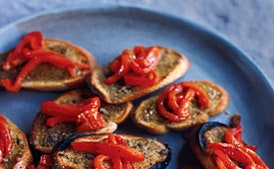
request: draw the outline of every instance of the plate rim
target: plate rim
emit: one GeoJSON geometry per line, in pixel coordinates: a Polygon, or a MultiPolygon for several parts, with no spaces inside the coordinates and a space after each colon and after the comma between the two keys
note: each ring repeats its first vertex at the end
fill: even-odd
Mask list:
{"type": "Polygon", "coordinates": [[[165,17],[174,19],[178,22],[182,22],[193,27],[204,34],[207,34],[215,38],[218,42],[223,42],[221,43],[226,45],[224,46],[227,48],[233,49],[232,50],[237,53],[237,58],[239,58],[248,66],[248,70],[252,70],[256,75],[265,87],[265,91],[269,92],[269,96],[274,100],[274,88],[271,83],[268,77],[261,69],[252,59],[249,55],[239,48],[232,42],[227,38],[221,34],[208,28],[201,25],[185,18],[179,17],[169,13],[159,11],[141,7],[131,6],[112,4],[103,4],[99,3],[99,5],[94,6],[94,4],[90,5],[80,5],[76,6],[64,7],[53,9],[42,11],[23,18],[6,25],[0,28],[0,34],[2,34],[6,31],[17,26],[17,25],[39,17],[44,15],[51,14],[60,14],[66,12],[72,11],[95,10],[102,9],[113,10],[119,8],[130,8],[139,10],[144,11],[148,13],[152,13],[158,15],[165,16],[165,17]]]}
{"type": "Polygon", "coordinates": [[[266,73],[260,68],[250,56],[250,55],[231,41],[224,35],[220,33],[191,20],[184,17],[180,17],[176,15],[170,13],[157,10],[145,7],[135,6],[128,4],[101,3],[90,3],[78,5],[61,7],[50,9],[35,13],[30,15],[16,20],[0,28],[0,34],[14,27],[17,25],[39,17],[44,15],[51,14],[58,14],[71,11],[87,10],[91,9],[92,10],[105,9],[103,10],[109,9],[113,10],[119,8],[131,8],[136,10],[145,11],[145,12],[163,16],[177,20],[177,21],[185,23],[196,29],[200,32],[203,32],[213,37],[224,44],[228,47],[233,49],[241,58],[249,67],[251,69],[257,74],[266,86],[273,99],[274,97],[274,84],[272,84],[270,79],[266,73]]]}

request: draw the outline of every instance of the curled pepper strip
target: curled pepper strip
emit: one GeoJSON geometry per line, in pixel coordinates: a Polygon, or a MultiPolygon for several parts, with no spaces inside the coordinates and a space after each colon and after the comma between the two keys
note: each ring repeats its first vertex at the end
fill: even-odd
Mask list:
{"type": "Polygon", "coordinates": [[[117,135],[113,134],[109,134],[107,139],[106,139],[102,142],[72,142],[71,145],[72,149],[79,151],[94,153],[98,153],[98,154],[94,159],[94,160],[93,164],[95,168],[102,169],[109,169],[103,164],[106,163],[112,164],[113,169],[134,169],[133,162],[139,162],[144,160],[144,154],[135,150],[136,149],[129,148],[127,144],[122,138],[117,135]]]}
{"type": "Polygon", "coordinates": [[[239,164],[243,165],[246,169],[267,169],[269,168],[263,161],[256,153],[255,151],[257,147],[253,146],[246,145],[243,141],[242,138],[242,129],[241,125],[239,125],[234,128],[228,129],[225,134],[224,139],[227,142],[223,143],[212,143],[208,144],[207,148],[213,150],[213,154],[215,155],[215,159],[218,169],[237,168],[241,168],[237,165],[239,164]]]}
{"type": "Polygon", "coordinates": [[[12,147],[13,149],[13,144],[11,136],[7,122],[3,115],[0,114],[0,162],[4,161],[3,160],[3,157],[5,156],[9,156],[11,155],[12,147]]]}
{"type": "Polygon", "coordinates": [[[2,84],[6,89],[7,90],[11,92],[18,92],[20,89],[23,82],[25,78],[34,68],[43,63],[49,63],[59,68],[63,69],[67,69],[72,77],[75,77],[76,75],[74,71],[74,70],[77,66],[80,69],[88,70],[90,69],[89,65],[74,62],[68,58],[67,58],[62,55],[55,52],[49,51],[35,51],[30,55],[34,55],[24,66],[21,70],[19,74],[17,76],[15,81],[14,82],[10,79],[4,79],[2,80],[2,84]]]}
{"type": "Polygon", "coordinates": [[[172,122],[181,122],[185,120],[189,117],[190,113],[190,108],[192,104],[192,101],[197,94],[198,98],[199,104],[201,108],[205,108],[209,106],[210,105],[210,101],[208,97],[203,90],[196,86],[194,83],[190,82],[182,82],[178,84],[174,84],[166,88],[164,92],[160,95],[157,101],[157,106],[160,115],[172,122]]]}
{"type": "Polygon", "coordinates": [[[65,122],[75,122],[79,124],[78,129],[79,131],[96,130],[105,127],[105,121],[103,116],[99,113],[99,109],[101,105],[101,103],[99,97],[92,97],[94,98],[85,99],[77,103],[69,104],[59,104],[53,101],[49,101],[42,103],[41,108],[41,113],[46,114],[50,116],[46,121],[46,125],[50,127],[65,122]]]}
{"type": "Polygon", "coordinates": [[[27,54],[32,51],[41,49],[43,45],[43,37],[40,31],[35,31],[33,32],[32,32],[23,37],[23,38],[15,48],[12,52],[9,53],[8,57],[4,62],[2,66],[3,69],[6,70],[10,70],[24,63],[28,60],[27,54]]]}
{"type": "Polygon", "coordinates": [[[110,85],[115,83],[122,78],[123,78],[126,85],[139,86],[150,86],[156,83],[158,79],[157,74],[154,69],[156,68],[159,62],[159,48],[155,46],[149,47],[150,48],[145,48],[142,46],[136,46],[133,50],[127,49],[126,49],[120,54],[118,58],[113,61],[110,65],[110,70],[114,72],[114,74],[106,79],[104,81],[105,84],[110,85]]]}

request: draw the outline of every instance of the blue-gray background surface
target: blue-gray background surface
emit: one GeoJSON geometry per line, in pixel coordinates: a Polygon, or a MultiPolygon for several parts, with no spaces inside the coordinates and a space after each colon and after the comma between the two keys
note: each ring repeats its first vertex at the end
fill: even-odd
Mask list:
{"type": "Polygon", "coordinates": [[[269,79],[273,87],[274,85],[274,0],[190,0],[53,0],[27,0],[0,0],[0,28],[12,22],[36,13],[42,12],[50,9],[83,4],[97,3],[98,2],[141,7],[167,13],[190,20],[218,33],[229,40],[246,53],[265,74],[269,79]]]}

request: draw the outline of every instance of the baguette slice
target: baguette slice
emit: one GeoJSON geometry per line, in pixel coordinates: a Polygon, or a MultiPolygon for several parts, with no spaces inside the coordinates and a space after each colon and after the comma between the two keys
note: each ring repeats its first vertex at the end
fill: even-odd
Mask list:
{"type": "MultiPolygon", "coordinates": [[[[217,115],[223,111],[227,107],[229,100],[229,96],[226,90],[220,86],[212,82],[208,81],[193,81],[196,85],[202,89],[208,96],[211,101],[211,103],[209,107],[205,109],[202,109],[196,106],[197,104],[193,103],[190,110],[190,115],[185,121],[181,122],[171,122],[161,116],[157,111],[157,100],[160,94],[157,95],[142,101],[135,109],[132,117],[136,124],[140,127],[144,129],[153,134],[157,134],[159,135],[168,133],[171,130],[182,130],[187,129],[197,124],[203,123],[208,120],[209,116],[217,115]]],[[[195,98],[193,102],[198,102],[195,98]]]]}
{"type": "MultiPolygon", "coordinates": [[[[237,114],[233,116],[231,120],[230,125],[226,125],[222,123],[213,121],[198,125],[192,130],[188,138],[188,142],[193,152],[198,160],[205,169],[212,169],[217,168],[212,150],[208,150],[207,146],[211,143],[226,143],[225,138],[225,132],[232,128],[236,128],[240,123],[241,117],[237,114]]],[[[256,155],[256,153],[250,149],[249,152],[251,151],[254,153],[248,153],[250,156],[250,158],[254,159],[254,162],[260,165],[262,166],[255,166],[251,167],[259,168],[263,168],[268,169],[267,165],[262,161],[259,156],[256,155]],[[257,156],[256,158],[253,157],[257,156]]],[[[240,133],[234,131],[235,137],[236,137],[240,135],[241,138],[242,133],[238,134],[240,133]]],[[[239,148],[242,146],[240,145],[234,145],[234,146],[239,148]]],[[[231,155],[231,152],[233,155],[233,150],[229,150],[231,155]]],[[[244,168],[246,164],[244,164],[240,167],[244,168]]],[[[246,145],[247,144],[243,141],[242,145],[246,145]]],[[[239,151],[238,149],[235,151],[239,151]]]]}
{"type": "MultiPolygon", "coordinates": [[[[35,149],[44,153],[50,153],[55,145],[59,142],[68,137],[78,133],[76,123],[71,122],[67,122],[61,123],[52,127],[48,127],[44,124],[48,116],[39,112],[35,118],[32,127],[30,134],[30,142],[31,146],[35,149]]],[[[123,104],[115,105],[108,104],[104,102],[101,102],[101,106],[99,110],[101,114],[105,117],[106,123],[106,127],[98,130],[87,132],[88,133],[98,134],[105,133],[111,133],[117,129],[117,125],[125,121],[129,114],[133,106],[131,102],[123,104]]],[[[96,96],[89,89],[84,89],[74,90],[64,93],[54,101],[60,104],[65,104],[72,103],[88,98],[96,96]]]]}
{"type": "Polygon", "coordinates": [[[7,118],[5,116],[6,121],[7,121],[11,136],[13,144],[13,146],[11,154],[9,157],[4,157],[4,160],[1,165],[0,163],[0,167],[1,169],[4,165],[4,168],[10,169],[8,168],[25,168],[30,164],[32,163],[33,159],[28,143],[28,141],[24,133],[19,129],[17,125],[16,125],[11,121],[7,118]]]}
{"type": "Polygon", "coordinates": [[[224,135],[228,128],[228,126],[218,122],[209,122],[202,124],[195,127],[191,133],[188,142],[193,152],[198,160],[205,169],[213,169],[217,168],[211,157],[204,150],[205,146],[206,148],[205,141],[207,140],[211,142],[222,142],[224,135]]]}
{"type": "Polygon", "coordinates": [[[89,85],[91,89],[97,93],[104,100],[109,103],[115,104],[122,103],[133,100],[152,92],[172,82],[182,76],[189,68],[190,64],[188,60],[184,55],[180,54],[173,50],[165,47],[160,47],[160,60],[158,66],[154,69],[158,75],[160,80],[152,86],[145,87],[143,86],[130,86],[120,82],[110,85],[105,85],[104,80],[112,74],[110,68],[110,64],[105,65],[104,67],[96,68],[91,74],[89,81],[89,85]]]}
{"type": "MultiPolygon", "coordinates": [[[[170,149],[167,146],[167,145],[155,139],[148,138],[144,137],[130,135],[120,134],[121,137],[127,142],[129,147],[134,149],[145,154],[145,160],[142,162],[134,163],[135,169],[149,169],[166,168],[169,162],[171,155],[170,149]]],[[[95,135],[91,136],[81,136],[75,139],[75,136],[67,140],[58,146],[53,152],[54,165],[53,169],[82,169],[89,168],[92,164],[92,159],[94,155],[90,153],[79,152],[72,150],[69,146],[72,141],[101,141],[108,136],[106,135],[95,135]]]]}
{"type": "MultiPolygon", "coordinates": [[[[86,79],[90,74],[90,73],[97,65],[95,58],[86,50],[80,47],[70,43],[66,41],[54,39],[43,39],[45,48],[62,54],[69,58],[73,61],[85,64],[90,65],[91,70],[77,70],[76,71],[77,77],[72,78],[67,71],[68,70],[58,68],[50,64],[44,63],[38,66],[29,73],[22,84],[22,88],[33,89],[31,90],[50,91],[57,91],[70,89],[85,85],[86,83],[86,79]]],[[[15,69],[7,71],[3,70],[1,66],[0,69],[0,79],[8,78],[15,79],[17,75],[20,71],[22,67],[19,67],[15,69]]],[[[8,52],[0,54],[0,65],[2,65],[4,61],[8,56],[8,52]]],[[[0,84],[1,87],[1,81],[0,84]]]]}

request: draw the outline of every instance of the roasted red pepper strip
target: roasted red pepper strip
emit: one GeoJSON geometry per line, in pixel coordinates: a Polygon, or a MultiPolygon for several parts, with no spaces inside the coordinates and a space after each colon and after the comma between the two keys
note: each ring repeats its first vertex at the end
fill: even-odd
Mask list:
{"type": "Polygon", "coordinates": [[[257,165],[258,165],[265,168],[266,169],[268,169],[268,167],[263,161],[257,154],[256,152],[255,152],[251,149],[247,147],[242,147],[243,151],[245,151],[253,160],[256,164],[257,165]]]}
{"type": "Polygon", "coordinates": [[[151,86],[156,83],[158,79],[156,78],[158,77],[155,71],[152,70],[150,73],[143,75],[138,75],[135,73],[128,73],[125,75],[124,76],[124,80],[127,85],[138,86],[151,86]]]}
{"type": "Polygon", "coordinates": [[[65,122],[76,122],[79,124],[78,129],[79,131],[96,130],[105,127],[105,121],[103,116],[99,113],[99,109],[101,105],[101,101],[100,101],[99,97],[92,97],[94,98],[90,98],[82,100],[77,103],[69,104],[59,104],[53,101],[49,101],[42,103],[41,108],[41,113],[46,114],[50,116],[46,121],[46,125],[51,127],[57,124],[65,122]]]}
{"type": "Polygon", "coordinates": [[[242,164],[246,165],[255,163],[251,157],[244,151],[241,148],[231,144],[225,143],[212,143],[207,146],[208,148],[216,150],[216,149],[221,151],[225,153],[232,159],[242,164]]]}
{"type": "Polygon", "coordinates": [[[97,130],[102,128],[105,127],[105,121],[103,116],[99,113],[98,108],[94,108],[90,110],[88,110],[78,115],[77,120],[77,121],[80,125],[78,127],[78,131],[82,131],[97,130]]]}
{"type": "Polygon", "coordinates": [[[229,157],[229,156],[222,151],[215,149],[214,148],[213,152],[216,156],[216,164],[218,169],[239,169],[241,168],[237,166],[229,157]]]}
{"type": "Polygon", "coordinates": [[[180,82],[182,83],[174,84],[166,88],[164,92],[160,95],[157,101],[157,106],[160,115],[172,122],[181,122],[185,120],[189,117],[190,113],[190,108],[192,104],[192,101],[196,95],[198,96],[199,106],[203,108],[209,107],[210,101],[208,97],[203,90],[196,86],[194,83],[190,82],[180,82]]]}
{"type": "Polygon", "coordinates": [[[72,142],[71,145],[74,150],[79,151],[87,152],[104,154],[113,157],[120,157],[133,161],[139,162],[144,160],[144,154],[139,152],[134,149],[126,147],[122,145],[112,144],[114,143],[95,142],[72,142]]]}
{"type": "Polygon", "coordinates": [[[1,81],[3,86],[5,87],[7,91],[14,92],[18,92],[20,89],[23,82],[25,78],[34,68],[43,63],[49,63],[59,68],[64,69],[68,69],[68,72],[69,70],[71,76],[74,77],[76,73],[72,70],[76,68],[76,67],[80,69],[89,70],[90,66],[88,65],[75,62],[55,52],[49,51],[36,51],[31,54],[36,55],[33,57],[26,63],[17,76],[15,81],[14,82],[10,79],[4,79],[1,81]]]}
{"type": "Polygon", "coordinates": [[[104,163],[108,162],[109,164],[111,161],[111,160],[110,156],[105,155],[101,154],[98,155],[94,158],[93,165],[96,169],[111,169],[111,167],[108,167],[104,166],[104,163]]]}
{"type": "Polygon", "coordinates": [[[195,90],[196,94],[198,97],[199,105],[201,108],[205,108],[209,106],[210,104],[210,100],[204,91],[196,85],[194,83],[190,82],[183,82],[180,84],[184,87],[190,88],[194,90],[195,90]]]}
{"type": "Polygon", "coordinates": [[[9,129],[9,127],[6,120],[3,115],[0,114],[0,141],[1,139],[0,144],[0,149],[1,147],[0,152],[1,152],[0,155],[0,160],[1,160],[0,162],[2,162],[4,156],[10,156],[12,151],[13,145],[12,139],[11,136],[9,129]]]}
{"type": "Polygon", "coordinates": [[[240,124],[235,127],[236,128],[231,128],[226,131],[224,138],[226,142],[234,145],[243,146],[247,147],[255,151],[257,148],[256,146],[246,145],[246,144],[242,139],[242,126],[240,124]]]}
{"type": "Polygon", "coordinates": [[[16,47],[12,52],[10,52],[8,57],[4,62],[2,66],[3,69],[6,70],[10,70],[22,64],[28,60],[28,57],[26,56],[30,51],[37,50],[41,49],[43,46],[43,40],[42,33],[38,31],[33,31],[35,32],[32,32],[23,37],[22,39],[16,47]]]}
{"type": "Polygon", "coordinates": [[[90,98],[82,100],[76,103],[68,104],[59,104],[54,101],[47,101],[42,103],[41,106],[40,111],[44,114],[50,115],[53,116],[57,115],[72,116],[74,117],[85,111],[89,110],[96,107],[100,107],[101,106],[101,102],[99,98],[97,97],[92,97],[94,98],[90,98]]]}
{"type": "Polygon", "coordinates": [[[116,82],[120,79],[128,72],[129,72],[130,68],[130,62],[128,56],[132,52],[129,50],[124,50],[123,52],[118,59],[118,61],[112,62],[112,64],[111,66],[114,71],[115,69],[115,74],[107,78],[104,82],[104,83],[108,85],[112,84],[116,82]]]}
{"type": "Polygon", "coordinates": [[[136,46],[133,50],[133,51],[129,49],[125,49],[119,57],[111,63],[110,68],[114,73],[113,75],[107,78],[104,82],[105,84],[110,85],[114,83],[115,83],[122,78],[123,78],[126,85],[143,86],[150,86],[156,83],[158,79],[158,75],[156,73],[153,69],[155,69],[159,62],[159,48],[155,46],[149,47],[150,48],[145,48],[141,46],[136,46]]]}

